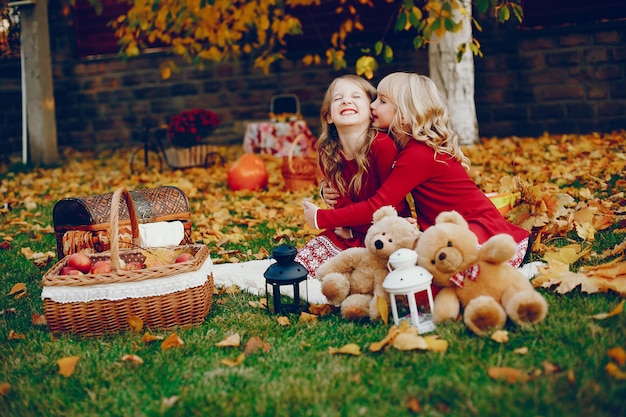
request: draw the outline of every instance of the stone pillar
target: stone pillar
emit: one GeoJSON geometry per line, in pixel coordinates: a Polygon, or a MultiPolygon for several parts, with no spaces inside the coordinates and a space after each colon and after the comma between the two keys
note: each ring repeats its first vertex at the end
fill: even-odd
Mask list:
{"type": "Polygon", "coordinates": [[[55,102],[53,92],[53,88],[48,21],[48,0],[39,0],[34,4],[25,4],[29,1],[15,1],[20,11],[21,37],[21,49],[24,65],[22,71],[26,91],[28,138],[30,158],[35,165],[51,165],[59,162],[55,113],[55,102]]]}

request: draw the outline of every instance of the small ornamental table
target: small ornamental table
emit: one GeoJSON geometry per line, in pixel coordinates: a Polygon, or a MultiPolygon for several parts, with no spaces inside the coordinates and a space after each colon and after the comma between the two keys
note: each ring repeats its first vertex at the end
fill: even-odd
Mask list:
{"type": "Polygon", "coordinates": [[[310,153],[314,153],[316,138],[313,134],[304,120],[295,120],[297,121],[277,122],[266,122],[248,123],[244,137],[243,148],[245,153],[267,154],[280,157],[289,155],[294,141],[299,135],[304,135],[308,140],[294,144],[293,155],[305,155],[310,153]]]}

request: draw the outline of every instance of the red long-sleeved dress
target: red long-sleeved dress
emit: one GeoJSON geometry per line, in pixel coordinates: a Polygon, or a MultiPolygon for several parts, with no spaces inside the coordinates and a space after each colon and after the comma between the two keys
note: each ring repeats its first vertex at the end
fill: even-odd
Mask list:
{"type": "MultiPolygon", "coordinates": [[[[373,211],[368,217],[359,222],[349,222],[353,233],[353,239],[343,239],[334,232],[334,228],[348,225],[339,224],[329,227],[314,238],[298,251],[296,260],[305,266],[311,276],[315,277],[315,271],[320,264],[348,248],[364,246],[364,237],[372,222],[373,211]]],[[[364,178],[360,192],[355,198],[342,197],[337,201],[336,208],[328,211],[341,210],[357,202],[366,200],[374,196],[378,190],[389,176],[392,171],[392,166],[398,155],[398,149],[392,138],[385,133],[379,131],[372,143],[368,154],[369,166],[367,174],[364,178]]],[[[355,161],[342,158],[342,176],[348,181],[356,175],[357,166],[355,161]]],[[[389,205],[393,205],[401,216],[406,217],[411,216],[410,209],[404,197],[389,205]]]]}
{"type": "Polygon", "coordinates": [[[335,210],[318,210],[316,219],[318,227],[324,229],[342,226],[348,227],[370,221],[375,210],[381,206],[398,204],[410,193],[414,199],[418,223],[423,231],[434,223],[436,216],[443,211],[456,210],[468,221],[471,230],[477,235],[479,243],[483,243],[492,236],[499,233],[509,233],[518,244],[518,256],[511,263],[515,266],[519,266],[527,250],[529,232],[507,221],[488,198],[476,185],[461,164],[448,155],[435,153],[430,146],[411,139],[399,153],[391,173],[372,198],[335,210]]]}

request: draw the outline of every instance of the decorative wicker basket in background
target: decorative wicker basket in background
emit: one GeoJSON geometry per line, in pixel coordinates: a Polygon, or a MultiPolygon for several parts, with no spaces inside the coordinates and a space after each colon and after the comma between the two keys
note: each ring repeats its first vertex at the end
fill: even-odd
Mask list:
{"type": "Polygon", "coordinates": [[[305,154],[294,156],[293,154],[297,143],[302,139],[307,140],[306,135],[300,134],[293,141],[288,155],[283,157],[281,170],[285,183],[285,187],[287,191],[299,191],[317,184],[317,178],[318,168],[317,157],[315,153],[310,151],[307,145],[305,154]]]}
{"type": "Polygon", "coordinates": [[[194,244],[177,246],[169,249],[189,251],[194,257],[189,261],[135,270],[122,270],[120,259],[127,263],[134,261],[143,262],[145,258],[144,252],[138,246],[120,252],[118,235],[119,209],[121,198],[125,199],[130,217],[133,241],[137,244],[139,237],[138,221],[132,198],[126,189],[121,188],[114,193],[111,202],[110,230],[111,242],[111,252],[86,254],[93,262],[110,259],[111,263],[111,273],[75,275],[60,275],[60,271],[67,262],[68,256],[60,260],[44,275],[42,295],[45,316],[50,329],[54,334],[69,333],[87,336],[97,336],[107,333],[116,333],[130,328],[128,321],[129,316],[139,316],[147,328],[171,328],[179,326],[185,327],[201,324],[211,308],[213,289],[213,275],[206,272],[206,265],[210,265],[209,251],[205,245],[194,244]],[[133,297],[127,294],[121,299],[109,299],[105,296],[86,302],[82,301],[76,302],[56,301],[45,293],[48,288],[56,293],[71,292],[77,289],[100,291],[105,294],[108,288],[114,290],[116,286],[133,283],[145,290],[158,293],[164,279],[182,278],[183,274],[203,284],[169,293],[143,297],[133,297]]]}

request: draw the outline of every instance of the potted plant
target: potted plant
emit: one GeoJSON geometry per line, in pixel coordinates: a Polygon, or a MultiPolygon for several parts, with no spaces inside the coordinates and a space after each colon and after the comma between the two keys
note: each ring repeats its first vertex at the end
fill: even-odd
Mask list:
{"type": "Polygon", "coordinates": [[[215,151],[214,146],[203,142],[212,132],[216,128],[221,124],[221,119],[215,112],[205,109],[194,109],[183,111],[171,117],[168,124],[167,133],[168,138],[172,147],[165,150],[169,165],[176,167],[180,167],[199,166],[205,164],[207,155],[215,151]]]}

